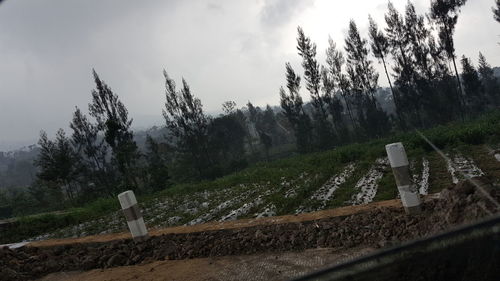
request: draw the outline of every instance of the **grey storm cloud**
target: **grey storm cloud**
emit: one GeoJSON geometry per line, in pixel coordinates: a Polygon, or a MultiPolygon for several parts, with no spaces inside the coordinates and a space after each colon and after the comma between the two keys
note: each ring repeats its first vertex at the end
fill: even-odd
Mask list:
{"type": "MultiPolygon", "coordinates": [[[[0,5],[0,151],[12,144],[35,142],[42,128],[52,135],[59,128],[67,128],[76,105],[85,111],[90,100],[90,93],[94,86],[91,73],[94,67],[101,77],[120,97],[129,110],[136,128],[162,124],[161,110],[164,102],[164,83],[162,72],[164,68],[178,83],[183,76],[190,85],[194,94],[201,99],[206,112],[217,113],[224,101],[233,100],[241,107],[249,100],[258,105],[279,104],[278,89],[284,82],[284,64],[289,61],[299,70],[301,65],[295,48],[296,27],[300,24],[318,45],[318,59],[322,63],[329,34],[341,47],[349,19],[355,19],[362,32],[366,32],[367,16],[370,12],[382,27],[387,0],[352,0],[348,1],[316,0],[250,0],[246,1],[220,0],[203,1],[159,0],[134,1],[130,0],[5,0],[0,5]]],[[[490,9],[494,0],[474,0],[468,2],[460,16],[455,38],[458,55],[464,54],[477,60],[477,52],[482,50],[492,65],[500,65],[498,54],[499,26],[492,18],[490,9]]],[[[417,10],[424,13],[428,6],[429,0],[415,0],[417,10]]],[[[403,8],[406,1],[393,1],[398,8],[403,8]]],[[[385,85],[381,77],[380,84],[385,85]]]]}
{"type": "Polygon", "coordinates": [[[279,26],[290,21],[294,16],[298,14],[306,8],[314,3],[314,1],[292,0],[268,0],[264,2],[264,6],[261,11],[260,16],[261,22],[266,25],[272,27],[279,26]]]}

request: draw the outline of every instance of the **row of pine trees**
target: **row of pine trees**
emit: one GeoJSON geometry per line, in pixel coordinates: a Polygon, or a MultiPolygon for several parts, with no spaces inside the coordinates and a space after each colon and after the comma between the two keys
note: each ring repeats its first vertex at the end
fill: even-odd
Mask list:
{"type": "Polygon", "coordinates": [[[389,1],[385,18],[386,29],[381,29],[370,15],[367,39],[361,35],[355,22],[351,19],[342,51],[330,37],[324,66],[316,60],[316,46],[299,26],[296,46],[302,61],[302,75],[293,69],[290,63],[286,63],[286,87],[280,89],[281,105],[289,122],[293,124],[297,146],[300,151],[309,151],[334,147],[340,144],[383,136],[395,130],[408,130],[414,128],[424,128],[458,119],[463,120],[500,105],[500,95],[498,81],[483,55],[479,53],[478,69],[475,68],[470,59],[463,56],[460,60],[463,70],[461,76],[458,71],[453,36],[461,7],[465,4],[466,0],[436,0],[431,2],[430,11],[425,15],[419,15],[410,1],[402,14],[389,1]],[[394,115],[384,112],[376,97],[378,89],[379,73],[375,70],[373,58],[385,69],[383,75],[389,85],[395,109],[394,115]],[[312,107],[310,111],[305,110],[301,94],[301,80],[309,93],[312,107]]]}

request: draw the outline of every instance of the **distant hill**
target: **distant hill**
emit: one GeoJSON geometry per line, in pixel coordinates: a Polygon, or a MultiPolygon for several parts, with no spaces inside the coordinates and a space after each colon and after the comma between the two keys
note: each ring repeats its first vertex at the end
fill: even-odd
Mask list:
{"type": "Polygon", "coordinates": [[[500,78],[500,67],[494,67],[493,70],[495,76],[499,78],[500,78]]]}
{"type": "MultiPolygon", "coordinates": [[[[38,156],[40,149],[37,144],[32,144],[17,149],[4,152],[5,151],[0,151],[0,190],[13,187],[18,188],[25,188],[32,184],[36,178],[36,168],[34,165],[34,161],[38,156]]],[[[144,150],[145,148],[146,138],[149,133],[154,139],[161,139],[167,134],[167,130],[163,127],[154,126],[146,130],[140,130],[134,131],[134,138],[140,150],[144,150]]]]}
{"type": "Polygon", "coordinates": [[[37,157],[40,148],[36,145],[29,145],[16,150],[5,152],[0,152],[0,189],[11,187],[27,187],[35,180],[36,174],[36,169],[33,164],[33,160],[37,157]]]}

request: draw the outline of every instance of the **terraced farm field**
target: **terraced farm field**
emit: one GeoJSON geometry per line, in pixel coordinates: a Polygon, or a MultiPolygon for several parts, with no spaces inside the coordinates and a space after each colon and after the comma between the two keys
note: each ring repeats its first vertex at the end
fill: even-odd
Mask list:
{"type": "Polygon", "coordinates": [[[104,199],[86,207],[67,210],[61,213],[41,215],[18,219],[17,226],[0,231],[0,243],[31,241],[18,249],[0,248],[0,275],[8,280],[31,280],[37,278],[45,280],[164,280],[167,274],[173,280],[220,280],[221,276],[226,280],[286,280],[325,266],[338,263],[379,249],[438,234],[455,227],[497,214],[498,210],[500,175],[499,117],[490,120],[466,125],[461,124],[453,129],[439,127],[425,132],[441,149],[444,157],[411,134],[340,147],[327,151],[295,156],[274,161],[257,163],[241,171],[212,181],[178,184],[147,197],[137,197],[151,236],[148,240],[136,243],[130,239],[125,219],[116,198],[104,199]],[[392,170],[388,163],[384,145],[402,140],[408,154],[414,188],[423,196],[422,212],[411,216],[406,215],[400,202],[392,170]],[[464,179],[471,177],[484,186],[481,190],[464,179]]]}
{"type": "MultiPolygon", "coordinates": [[[[14,249],[0,248],[0,275],[6,280],[65,280],[86,281],[105,280],[205,280],[288,280],[312,271],[356,258],[389,246],[397,246],[406,241],[428,237],[461,225],[467,224],[488,217],[498,210],[492,202],[487,200],[470,182],[462,181],[450,189],[445,189],[437,195],[424,196],[421,213],[408,216],[404,211],[399,200],[389,200],[302,214],[209,223],[152,230],[150,239],[135,243],[126,233],[91,236],[81,238],[48,240],[30,243],[26,246],[14,249]]],[[[494,200],[500,200],[497,190],[484,176],[473,180],[481,184],[494,200]]],[[[468,259],[463,255],[457,255],[458,262],[468,259]]],[[[455,268],[456,274],[460,275],[464,268],[455,268]]],[[[420,280],[423,276],[417,273],[414,280],[420,280]]],[[[490,269],[491,276],[496,276],[494,270],[490,269]]]]}
{"type": "MultiPolygon", "coordinates": [[[[303,162],[299,167],[292,166],[295,162],[282,161],[277,164],[262,163],[261,169],[254,170],[253,173],[270,173],[265,175],[260,174],[261,181],[251,183],[246,180],[255,176],[242,172],[236,179],[220,180],[216,189],[208,183],[206,188],[201,184],[198,191],[171,195],[167,192],[158,197],[140,202],[146,224],[151,229],[183,225],[193,225],[216,221],[220,222],[251,218],[269,217],[278,215],[297,214],[345,206],[365,204],[376,201],[395,199],[398,195],[395,182],[386,157],[375,157],[362,161],[347,161],[339,163],[330,158],[330,153],[313,160],[301,158],[303,162]]],[[[461,147],[446,151],[449,160],[444,160],[435,152],[410,154],[410,165],[414,183],[420,194],[434,193],[450,187],[466,177],[486,176],[492,179],[500,179],[500,163],[491,147],[482,145],[461,147]]],[[[99,218],[32,237],[26,240],[41,240],[53,238],[78,237],[127,231],[126,222],[121,211],[117,211],[99,218]]]]}

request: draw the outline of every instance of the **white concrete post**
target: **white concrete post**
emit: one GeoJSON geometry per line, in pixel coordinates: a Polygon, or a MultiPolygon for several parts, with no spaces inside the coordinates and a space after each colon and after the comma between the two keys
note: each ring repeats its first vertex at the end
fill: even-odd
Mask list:
{"type": "Polygon", "coordinates": [[[490,155],[492,155],[499,163],[500,161],[500,149],[495,150],[488,146],[485,146],[487,150],[488,150],[490,155]]]}
{"type": "Polygon", "coordinates": [[[147,229],[144,222],[142,214],[140,210],[135,196],[133,191],[129,190],[119,194],[118,197],[123,212],[127,220],[128,227],[135,242],[144,240],[148,238],[148,234],[147,229]]]}
{"type": "Polygon", "coordinates": [[[386,149],[389,161],[392,168],[403,205],[407,214],[412,214],[420,212],[420,198],[418,193],[412,185],[413,185],[409,171],[409,164],[408,160],[403,144],[399,142],[386,145],[386,149]]]}
{"type": "Polygon", "coordinates": [[[500,150],[495,150],[493,153],[495,158],[499,163],[500,161],[500,150]]]}

